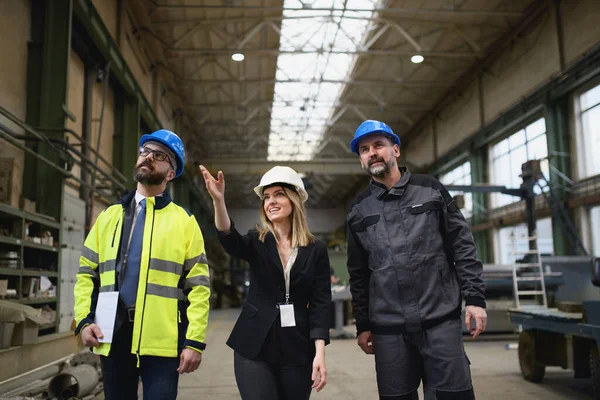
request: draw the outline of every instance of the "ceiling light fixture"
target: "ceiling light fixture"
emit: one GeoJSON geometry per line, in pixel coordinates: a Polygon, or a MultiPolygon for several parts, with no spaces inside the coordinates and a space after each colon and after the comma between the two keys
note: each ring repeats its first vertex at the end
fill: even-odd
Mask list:
{"type": "Polygon", "coordinates": [[[231,56],[232,60],[237,61],[239,62],[244,60],[245,56],[243,54],[239,53],[236,53],[231,56]]]}
{"type": "Polygon", "coordinates": [[[424,61],[424,57],[420,55],[415,55],[411,57],[411,62],[418,64],[424,61]]]}

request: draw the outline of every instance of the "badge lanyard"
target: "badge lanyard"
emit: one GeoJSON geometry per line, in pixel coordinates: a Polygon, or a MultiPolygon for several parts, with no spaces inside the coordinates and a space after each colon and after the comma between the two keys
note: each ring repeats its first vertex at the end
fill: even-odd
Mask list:
{"type": "Polygon", "coordinates": [[[295,261],[297,254],[298,249],[295,248],[288,259],[286,265],[284,272],[285,285],[286,289],[285,304],[280,305],[281,325],[283,327],[291,327],[295,326],[295,317],[294,312],[293,303],[289,303],[290,291],[290,275],[291,269],[295,261]]]}
{"type": "Polygon", "coordinates": [[[285,285],[286,289],[285,304],[289,304],[290,290],[290,277],[291,269],[295,261],[298,252],[297,248],[294,248],[287,261],[285,271],[284,269],[284,273],[285,285]]]}

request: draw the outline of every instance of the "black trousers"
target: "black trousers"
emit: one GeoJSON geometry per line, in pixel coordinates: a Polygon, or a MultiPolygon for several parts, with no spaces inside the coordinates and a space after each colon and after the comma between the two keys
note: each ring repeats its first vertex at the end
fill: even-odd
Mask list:
{"type": "Polygon", "coordinates": [[[234,355],[234,363],[235,377],[242,400],[306,400],[310,398],[312,387],[312,364],[300,365],[279,365],[267,362],[259,359],[255,360],[250,360],[235,352],[234,355]]]}
{"type": "Polygon", "coordinates": [[[138,399],[138,385],[141,377],[143,388],[143,400],[175,400],[177,396],[179,375],[177,371],[180,361],[178,357],[141,356],[139,369],[137,365],[137,356],[131,353],[131,348],[133,328],[133,323],[125,320],[123,313],[119,310],[117,329],[113,338],[110,355],[107,357],[101,356],[101,363],[104,386],[104,392],[106,400],[127,400],[138,399]]]}

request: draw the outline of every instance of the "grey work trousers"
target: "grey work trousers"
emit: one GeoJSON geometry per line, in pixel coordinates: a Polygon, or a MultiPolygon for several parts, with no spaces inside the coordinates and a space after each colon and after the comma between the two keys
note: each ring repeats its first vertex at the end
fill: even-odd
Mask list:
{"type": "Polygon", "coordinates": [[[416,332],[410,332],[402,334],[373,334],[373,341],[374,346],[378,388],[380,399],[391,400],[409,400],[418,399],[417,390],[422,380],[426,399],[449,400],[475,400],[472,384],[470,370],[470,362],[465,352],[462,335],[461,319],[453,319],[441,323],[433,327],[416,332]]]}

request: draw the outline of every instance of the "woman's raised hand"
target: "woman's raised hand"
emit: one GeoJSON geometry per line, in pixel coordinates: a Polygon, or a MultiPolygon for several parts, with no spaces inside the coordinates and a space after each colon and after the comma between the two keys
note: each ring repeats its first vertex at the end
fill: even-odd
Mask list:
{"type": "Polygon", "coordinates": [[[204,166],[200,165],[200,169],[204,179],[206,187],[208,191],[214,202],[220,202],[224,200],[225,184],[224,175],[222,171],[219,171],[217,176],[218,180],[214,178],[208,170],[204,166]]]}

